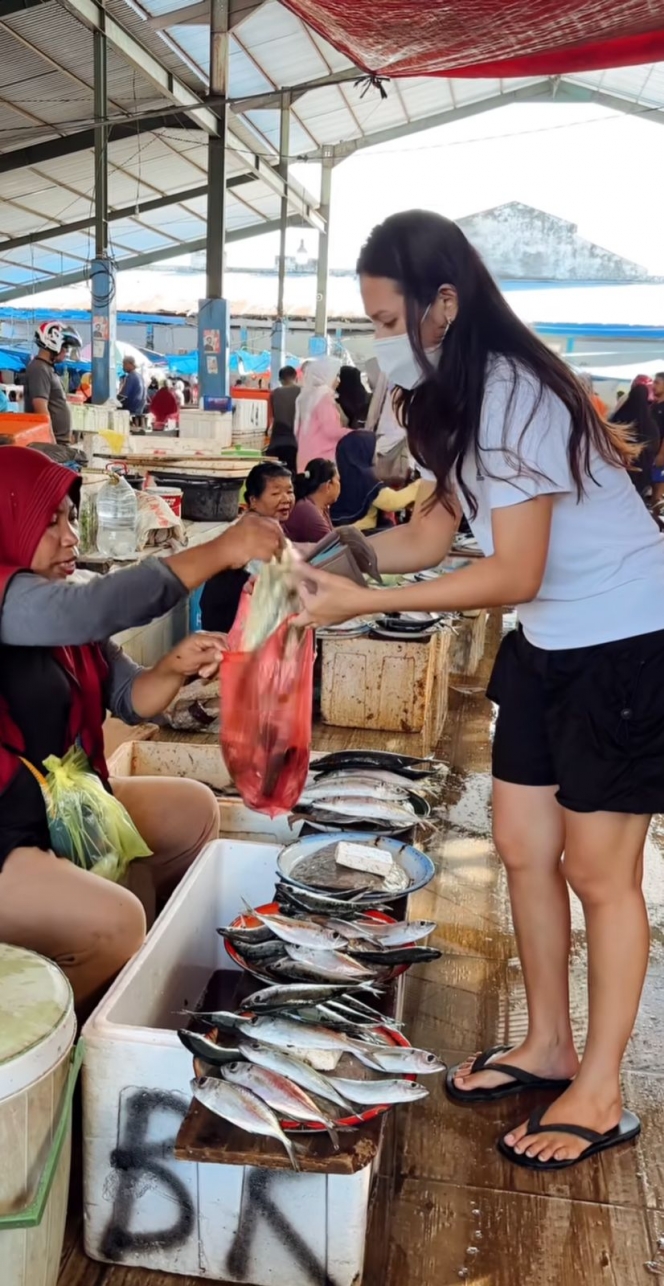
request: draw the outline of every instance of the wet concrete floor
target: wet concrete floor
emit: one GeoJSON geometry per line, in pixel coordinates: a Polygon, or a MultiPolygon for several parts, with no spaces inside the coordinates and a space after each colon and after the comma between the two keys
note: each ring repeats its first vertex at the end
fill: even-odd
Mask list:
{"type": "MultiPolygon", "coordinates": [[[[559,1174],[539,1175],[510,1166],[495,1150],[496,1137],[527,1115],[517,1100],[471,1109],[450,1104],[440,1086],[398,1118],[393,1150],[384,1169],[369,1238],[365,1286],[448,1286],[460,1280],[480,1286],[634,1286],[664,1277],[664,1080],[662,1022],[664,1011],[664,827],[655,822],[647,851],[646,889],[653,926],[651,963],[639,1019],[625,1059],[624,1086],[627,1104],[641,1116],[644,1131],[638,1142],[559,1174]]],[[[439,927],[431,942],[445,953],[439,962],[408,973],[404,1012],[412,1044],[435,1050],[450,1064],[479,1048],[519,1042],[526,1028],[524,987],[512,932],[505,880],[490,840],[489,746],[491,707],[481,694],[480,676],[453,693],[444,750],[454,770],[441,815],[441,837],[431,848],[438,867],[435,880],[417,899],[411,914],[437,920],[439,927]]],[[[584,921],[576,903],[574,915],[571,985],[575,1034],[582,1048],[586,1021],[584,921]]]]}
{"type": "MultiPolygon", "coordinates": [[[[370,1225],[364,1286],[450,1286],[459,1281],[485,1286],[635,1286],[664,1277],[664,1035],[664,824],[655,824],[647,847],[646,886],[653,927],[651,965],[637,1026],[625,1060],[624,1084],[627,1102],[642,1118],[644,1132],[637,1143],[559,1174],[537,1175],[511,1167],[495,1150],[496,1137],[523,1116],[516,1100],[469,1110],[449,1104],[439,1083],[430,1084],[431,1097],[393,1116],[370,1225]]],[[[441,834],[428,846],[437,864],[437,877],[412,908],[412,915],[436,920],[439,927],[432,941],[444,951],[440,962],[411,971],[406,984],[406,1029],[413,1044],[436,1051],[451,1062],[488,1045],[517,1042],[525,1032],[525,998],[512,930],[504,877],[491,843],[489,757],[491,707],[482,694],[495,637],[479,676],[455,684],[442,752],[453,768],[439,817],[441,834]]],[[[107,1266],[89,1261],[81,1250],[80,1219],[72,1213],[58,1286],[194,1286],[200,1279],[107,1266]]],[[[583,922],[575,906],[571,984],[575,1031],[582,1046],[586,1014],[583,922]]],[[[344,732],[328,730],[318,742],[329,749],[344,732]]]]}

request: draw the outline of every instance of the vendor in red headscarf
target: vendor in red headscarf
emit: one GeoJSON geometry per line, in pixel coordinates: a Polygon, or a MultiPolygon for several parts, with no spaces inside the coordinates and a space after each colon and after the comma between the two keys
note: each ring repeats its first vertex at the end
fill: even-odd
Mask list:
{"type": "Polygon", "coordinates": [[[149,670],[140,668],[109,640],[109,636],[163,615],[216,572],[275,555],[284,539],[278,524],[250,514],[213,541],[164,559],[150,558],[131,568],[81,584],[66,584],[74,571],[77,554],[76,509],[81,483],[73,473],[30,449],[0,448],[0,941],[32,949],[55,960],[70,978],[78,1006],[88,1007],[143,942],[146,927],[205,843],[218,834],[218,808],[213,794],[202,784],[182,779],[138,778],[109,780],[104,756],[102,727],[107,709],[130,724],[153,718],[166,708],[189,675],[214,673],[220,657],[221,639],[205,634],[192,635],[149,670]],[[153,856],[132,862],[124,888],[80,868],[51,852],[46,812],[36,775],[49,755],[61,756],[76,742],[84,747],[93,769],[126,808],[153,856]]]}

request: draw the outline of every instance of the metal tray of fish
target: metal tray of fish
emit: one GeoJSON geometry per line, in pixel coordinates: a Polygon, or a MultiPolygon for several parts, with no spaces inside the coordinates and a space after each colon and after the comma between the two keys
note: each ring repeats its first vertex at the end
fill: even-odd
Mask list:
{"type": "MultiPolygon", "coordinates": [[[[276,973],[272,973],[269,967],[248,959],[236,944],[225,937],[224,942],[226,952],[234,963],[263,982],[271,984],[282,980],[276,973]]],[[[237,916],[228,927],[229,930],[258,928],[262,922],[255,916],[247,912],[237,916]]],[[[401,964],[389,970],[382,969],[380,974],[381,986],[390,982],[409,969],[409,964],[401,964]]],[[[396,923],[393,917],[379,911],[367,909],[362,918],[373,919],[382,924],[392,924],[396,923]]],[[[275,915],[280,913],[282,909],[279,903],[274,902],[255,908],[257,912],[267,915],[275,915]]],[[[348,983],[353,985],[349,978],[348,983]]]]}
{"type": "Polygon", "coordinates": [[[346,831],[307,836],[281,850],[277,860],[278,871],[283,880],[300,887],[331,891],[362,889],[362,901],[369,904],[394,900],[426,886],[434,876],[435,870],[432,860],[418,848],[391,836],[368,834],[364,831],[346,831]],[[389,884],[382,876],[337,865],[335,858],[336,845],[344,841],[357,843],[389,852],[393,858],[394,870],[389,884]]]}

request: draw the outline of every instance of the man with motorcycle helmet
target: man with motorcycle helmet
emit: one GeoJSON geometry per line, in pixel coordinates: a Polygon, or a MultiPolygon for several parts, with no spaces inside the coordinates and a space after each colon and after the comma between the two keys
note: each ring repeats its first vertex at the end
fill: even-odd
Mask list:
{"type": "Polygon", "coordinates": [[[70,348],[80,348],[82,344],[81,336],[72,328],[54,320],[41,323],[33,334],[38,351],[27,367],[25,381],[25,411],[49,417],[56,444],[67,445],[71,442],[71,415],[62,383],[55,369],[55,364],[65,359],[70,348]]]}

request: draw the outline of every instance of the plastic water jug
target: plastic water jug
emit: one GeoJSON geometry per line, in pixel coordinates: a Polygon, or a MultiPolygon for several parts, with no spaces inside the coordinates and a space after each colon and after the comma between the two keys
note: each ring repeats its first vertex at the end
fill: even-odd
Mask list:
{"type": "Polygon", "coordinates": [[[100,553],[106,557],[119,558],[129,557],[136,552],[137,506],[136,495],[124,478],[119,475],[112,475],[100,490],[97,497],[97,546],[100,553]]]}

